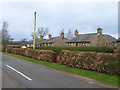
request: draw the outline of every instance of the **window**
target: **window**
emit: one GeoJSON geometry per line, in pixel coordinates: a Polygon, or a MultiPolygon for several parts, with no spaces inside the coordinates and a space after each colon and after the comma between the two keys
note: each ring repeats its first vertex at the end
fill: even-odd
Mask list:
{"type": "Polygon", "coordinates": [[[71,44],[74,46],[75,43],[71,44]]]}
{"type": "Polygon", "coordinates": [[[77,46],[75,44],[74,42],[74,46],[77,46]]]}
{"type": "Polygon", "coordinates": [[[37,46],[38,47],[40,47],[39,43],[37,46]]]}
{"type": "Polygon", "coordinates": [[[52,45],[53,46],[54,46],[53,42],[52,45]]]}
{"type": "Polygon", "coordinates": [[[69,45],[70,47],[70,42],[69,45]]]}
{"type": "Polygon", "coordinates": [[[113,46],[115,46],[115,43],[113,43],[113,46]]]}
{"type": "Polygon", "coordinates": [[[78,46],[78,43],[76,43],[76,46],[78,46]]]}
{"type": "Polygon", "coordinates": [[[82,43],[82,47],[83,46],[86,44],[82,43]]]}
{"type": "Polygon", "coordinates": [[[46,44],[43,45],[46,46],[46,44]]]}
{"type": "Polygon", "coordinates": [[[107,43],[105,43],[105,46],[107,46],[107,43]]]}

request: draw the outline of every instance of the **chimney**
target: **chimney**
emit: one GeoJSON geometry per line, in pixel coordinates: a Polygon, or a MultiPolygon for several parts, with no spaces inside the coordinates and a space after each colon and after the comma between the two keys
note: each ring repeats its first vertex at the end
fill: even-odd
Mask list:
{"type": "Polygon", "coordinates": [[[49,39],[53,37],[51,36],[53,35],[49,34],[49,39]]]}
{"type": "Polygon", "coordinates": [[[43,40],[43,36],[40,36],[40,39],[43,40]]]}
{"type": "Polygon", "coordinates": [[[78,32],[79,34],[78,30],[75,30],[74,34],[76,35],[74,36],[78,36],[78,32]]]}
{"type": "Polygon", "coordinates": [[[64,32],[62,30],[61,35],[61,37],[64,38],[64,32]]]}
{"type": "Polygon", "coordinates": [[[102,28],[98,27],[97,32],[97,34],[101,35],[102,33],[102,28]]]}

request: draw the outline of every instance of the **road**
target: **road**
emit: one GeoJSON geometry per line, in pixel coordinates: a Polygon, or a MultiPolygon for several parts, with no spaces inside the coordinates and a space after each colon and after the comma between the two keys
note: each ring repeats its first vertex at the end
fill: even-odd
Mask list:
{"type": "Polygon", "coordinates": [[[97,81],[80,76],[73,74],[72,74],[57,70],[44,66],[40,65],[30,62],[19,59],[11,56],[5,55],[3,53],[2,58],[2,64],[3,76],[2,74],[3,82],[3,88],[111,88],[111,86],[105,85],[104,84],[97,81]]]}

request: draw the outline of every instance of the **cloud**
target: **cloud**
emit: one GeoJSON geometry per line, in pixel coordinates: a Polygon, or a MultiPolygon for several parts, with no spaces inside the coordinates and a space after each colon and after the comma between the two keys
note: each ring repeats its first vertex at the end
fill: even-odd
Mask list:
{"type": "Polygon", "coordinates": [[[15,40],[20,40],[25,37],[29,40],[33,38],[30,36],[34,26],[34,11],[38,12],[37,13],[37,27],[45,27],[43,28],[49,27],[49,29],[50,33],[54,36],[58,36],[63,27],[66,34],[69,28],[70,29],[74,32],[75,29],[78,29],[80,33],[92,33],[96,32],[98,26],[101,26],[103,29],[103,33],[107,33],[113,35],[114,37],[118,36],[116,35],[118,32],[118,27],[117,22],[118,18],[117,16],[118,14],[117,7],[118,9],[117,4],[116,2],[90,2],[92,3],[86,2],[68,2],[65,1],[61,2],[45,2],[46,0],[45,1],[37,3],[38,2],[31,2],[33,3],[27,2],[2,3],[2,21],[0,21],[0,26],[2,26],[2,22],[6,20],[9,24],[9,28],[8,29],[10,33],[15,40]]]}
{"type": "Polygon", "coordinates": [[[63,2],[118,2],[120,0],[0,0],[0,2],[49,2],[47,3],[56,2],[60,2],[58,3],[63,2]]]}

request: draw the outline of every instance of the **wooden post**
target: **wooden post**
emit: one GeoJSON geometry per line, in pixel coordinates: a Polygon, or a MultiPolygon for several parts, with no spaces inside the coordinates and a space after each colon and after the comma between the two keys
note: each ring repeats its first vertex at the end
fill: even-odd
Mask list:
{"type": "Polygon", "coordinates": [[[34,17],[34,32],[33,45],[33,49],[35,49],[35,40],[36,28],[36,12],[35,10],[34,17]]]}

